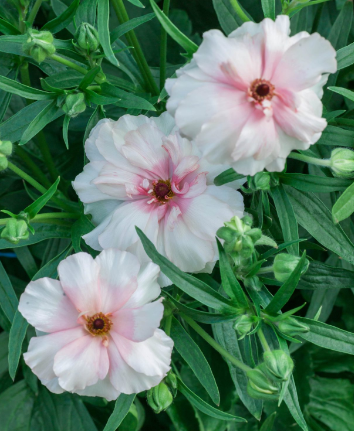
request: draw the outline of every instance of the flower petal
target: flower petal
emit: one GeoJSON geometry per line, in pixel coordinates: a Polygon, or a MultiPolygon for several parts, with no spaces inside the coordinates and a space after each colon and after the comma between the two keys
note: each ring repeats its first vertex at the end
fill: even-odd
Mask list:
{"type": "Polygon", "coordinates": [[[85,389],[76,391],[76,393],[83,396],[100,397],[104,398],[108,401],[112,401],[117,399],[121,393],[120,391],[115,388],[111,382],[110,376],[108,375],[102,380],[100,380],[96,383],[90,386],[87,386],[85,389]]]}
{"type": "Polygon", "coordinates": [[[109,361],[107,349],[103,344],[103,339],[100,337],[94,337],[91,335],[86,335],[66,345],[59,350],[54,359],[54,371],[59,380],[60,386],[68,391],[73,391],[82,390],[88,386],[90,386],[105,378],[109,369],[109,361]]]}
{"type": "Polygon", "coordinates": [[[99,312],[101,304],[100,300],[98,283],[99,267],[92,257],[87,253],[77,253],[77,254],[70,256],[61,262],[58,267],[58,272],[61,284],[65,293],[80,312],[99,312]]]}
{"type": "Polygon", "coordinates": [[[140,264],[137,258],[130,253],[115,249],[106,249],[99,254],[95,260],[99,267],[99,285],[101,300],[101,306],[100,311],[104,313],[110,313],[120,309],[129,299],[135,291],[137,287],[137,276],[140,268],[140,264]]]}
{"type": "Polygon", "coordinates": [[[162,330],[156,328],[154,335],[150,338],[141,342],[137,342],[131,341],[121,336],[114,332],[112,332],[112,337],[124,361],[137,372],[142,373],[148,376],[165,376],[170,369],[171,356],[173,347],[173,340],[165,334],[162,330]]]}
{"type": "Polygon", "coordinates": [[[30,282],[21,296],[19,304],[19,310],[29,323],[39,330],[46,332],[52,332],[61,331],[79,326],[77,320],[79,314],[75,307],[68,297],[64,292],[60,282],[49,278],[44,278],[30,282]]]}
{"type": "Polygon", "coordinates": [[[132,341],[139,342],[144,341],[154,335],[154,331],[159,327],[163,314],[164,308],[161,301],[160,300],[147,304],[141,307],[132,309],[126,308],[119,310],[112,315],[113,326],[112,330],[116,332],[120,335],[132,341]]]}

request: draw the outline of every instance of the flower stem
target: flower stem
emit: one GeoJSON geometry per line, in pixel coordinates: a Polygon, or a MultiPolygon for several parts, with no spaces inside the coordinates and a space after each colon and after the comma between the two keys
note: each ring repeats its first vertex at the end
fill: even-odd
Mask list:
{"type": "Polygon", "coordinates": [[[262,329],[258,329],[257,334],[260,341],[265,352],[266,351],[271,351],[270,347],[266,339],[262,329]]]}
{"type": "Polygon", "coordinates": [[[320,166],[330,167],[331,166],[331,162],[330,160],[315,158],[316,157],[311,157],[301,154],[292,152],[292,153],[289,154],[288,158],[293,159],[320,166]]]}
{"type": "Polygon", "coordinates": [[[26,163],[28,167],[37,178],[45,187],[49,188],[51,185],[50,181],[48,179],[37,165],[31,158],[25,150],[19,146],[15,146],[15,153],[22,159],[24,163],[26,163]]]}
{"type": "Polygon", "coordinates": [[[237,0],[230,0],[230,2],[236,13],[243,22],[247,22],[250,21],[250,20],[246,14],[245,14],[243,10],[239,4],[237,0]]]}
{"type": "Polygon", "coordinates": [[[36,0],[35,4],[34,4],[30,13],[27,19],[27,22],[32,26],[39,10],[43,0],[36,0]]]}
{"type": "Polygon", "coordinates": [[[55,54],[53,54],[49,57],[52,59],[56,61],[85,75],[88,71],[88,70],[70,61],[65,58],[59,56],[55,54]]]}
{"type": "MultiPolygon", "coordinates": [[[[58,212],[54,213],[44,213],[36,215],[32,220],[31,218],[31,223],[39,222],[44,223],[46,222],[51,223],[55,222],[55,220],[60,219],[76,219],[80,218],[80,214],[78,213],[71,213],[58,212]]],[[[11,219],[11,217],[7,218],[4,218],[0,219],[0,226],[2,225],[6,225],[7,221],[11,219]]]]}
{"type": "Polygon", "coordinates": [[[228,352],[219,344],[191,318],[187,316],[182,313],[180,313],[181,316],[197,333],[217,351],[234,365],[239,368],[246,372],[252,369],[249,366],[243,363],[233,356],[228,352]]]}
{"type": "MultiPolygon", "coordinates": [[[[48,190],[40,184],[34,179],[29,175],[9,161],[8,164],[8,168],[18,175],[20,177],[30,184],[37,190],[41,193],[43,194],[48,190]]],[[[50,199],[54,202],[59,206],[64,209],[71,211],[72,209],[71,207],[64,202],[54,196],[50,199]]]]}
{"type": "MultiPolygon", "coordinates": [[[[161,25],[161,32],[160,53],[160,90],[161,92],[164,87],[166,78],[166,72],[167,50],[167,33],[163,27],[161,25]]],[[[169,16],[170,0],[164,0],[163,7],[163,11],[166,16],[169,16]]]]}
{"type": "Polygon", "coordinates": [[[258,272],[257,271],[257,275],[262,274],[272,273],[274,269],[273,270],[273,266],[270,266],[266,267],[260,268],[258,272]]]}
{"type": "MultiPolygon", "coordinates": [[[[159,90],[157,85],[155,82],[145,57],[139,42],[133,29],[125,34],[129,44],[135,48],[132,53],[143,76],[145,82],[151,93],[155,95],[159,95],[159,90]]],[[[120,22],[122,24],[129,21],[129,17],[123,2],[123,0],[112,0],[113,7],[120,22]]]]}

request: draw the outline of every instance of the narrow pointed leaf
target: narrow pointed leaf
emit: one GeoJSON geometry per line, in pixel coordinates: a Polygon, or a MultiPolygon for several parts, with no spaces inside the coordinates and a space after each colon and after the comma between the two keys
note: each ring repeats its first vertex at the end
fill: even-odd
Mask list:
{"type": "Polygon", "coordinates": [[[119,63],[112,49],[110,38],[109,27],[109,10],[110,12],[109,4],[109,0],[99,0],[98,3],[97,24],[98,22],[98,32],[101,45],[107,58],[113,65],[118,66],[119,63]]]}
{"type": "Polygon", "coordinates": [[[65,145],[68,151],[69,147],[68,132],[68,130],[71,117],[69,115],[65,115],[63,123],[63,138],[65,145]]]}
{"type": "Polygon", "coordinates": [[[82,80],[79,85],[79,89],[83,91],[92,83],[97,75],[101,70],[101,68],[100,66],[96,66],[96,67],[92,69],[88,72],[86,74],[82,80]]]}
{"type": "Polygon", "coordinates": [[[30,218],[34,218],[38,213],[46,204],[52,197],[56,192],[60,181],[60,177],[58,177],[58,178],[55,182],[43,195],[30,205],[24,209],[24,212],[28,213],[30,218]]]}
{"type": "Polygon", "coordinates": [[[262,0],[262,7],[264,15],[265,18],[269,18],[273,20],[275,20],[275,0],[262,0]]]}
{"type": "Polygon", "coordinates": [[[70,24],[73,19],[78,8],[80,3],[80,0],[74,0],[70,5],[62,14],[58,16],[54,19],[46,23],[41,29],[41,30],[45,30],[49,31],[54,34],[59,32],[65,28],[70,24]]]}
{"type": "Polygon", "coordinates": [[[337,223],[351,216],[354,211],[354,183],[352,183],[344,192],[338,199],[333,206],[332,210],[332,214],[334,222],[337,223]]]}
{"type": "Polygon", "coordinates": [[[127,22],[122,24],[115,29],[111,32],[110,37],[111,43],[112,43],[124,35],[128,32],[145,23],[151,20],[156,17],[155,13],[151,13],[138,17],[132,19],[127,22]]]}
{"type": "Polygon", "coordinates": [[[132,405],[136,395],[134,394],[129,395],[121,394],[118,398],[115,404],[114,410],[109,419],[106,425],[102,431],[116,431],[119,426],[122,422],[128,413],[131,406],[132,405]]]}
{"type": "Polygon", "coordinates": [[[10,322],[12,322],[14,318],[18,305],[18,300],[9,278],[0,260],[0,305],[3,311],[10,322]]]}
{"type": "Polygon", "coordinates": [[[9,371],[10,376],[14,381],[18,365],[22,350],[22,346],[27,330],[28,324],[26,320],[18,310],[17,310],[14,317],[11,328],[9,338],[9,355],[8,353],[9,371]]]}
{"type": "Polygon", "coordinates": [[[32,100],[47,100],[55,98],[57,94],[47,92],[27,86],[16,81],[0,75],[0,89],[13,94],[32,100]]]}

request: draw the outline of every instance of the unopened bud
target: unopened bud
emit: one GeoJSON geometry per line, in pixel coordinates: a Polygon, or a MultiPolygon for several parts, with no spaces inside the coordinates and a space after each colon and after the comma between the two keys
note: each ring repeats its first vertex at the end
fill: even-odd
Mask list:
{"type": "Polygon", "coordinates": [[[287,317],[287,318],[279,320],[276,324],[277,327],[280,332],[285,334],[286,335],[291,337],[299,335],[310,331],[310,328],[306,325],[302,323],[295,318],[291,317],[287,317]]]}
{"type": "Polygon", "coordinates": [[[8,141],[1,141],[0,139],[0,154],[2,154],[5,156],[10,156],[12,153],[13,147],[12,142],[8,141]]]}
{"type": "Polygon", "coordinates": [[[276,382],[272,382],[267,376],[264,371],[264,364],[260,364],[255,368],[247,372],[248,381],[247,390],[248,394],[253,398],[257,399],[268,400],[277,399],[279,395],[280,385],[276,382]]]}
{"type": "Polygon", "coordinates": [[[354,151],[346,148],[337,148],[332,151],[330,160],[331,164],[331,168],[334,176],[342,178],[354,178],[354,151]]]}
{"type": "Polygon", "coordinates": [[[53,43],[54,39],[52,34],[48,31],[40,31],[33,29],[28,29],[27,40],[23,45],[23,50],[25,54],[32,56],[33,59],[39,63],[43,62],[47,57],[55,53],[56,49],[53,43]]]}
{"type": "MultiPolygon", "coordinates": [[[[286,282],[296,267],[300,260],[300,258],[290,254],[282,253],[275,256],[273,267],[274,275],[277,280],[281,282],[286,282]]],[[[306,262],[302,271],[302,275],[306,272],[309,266],[309,262],[306,258],[306,262]]]]}
{"type": "Polygon", "coordinates": [[[94,52],[98,49],[100,45],[98,32],[91,24],[84,22],[79,27],[76,32],[75,36],[77,43],[73,45],[78,51],[82,50],[85,53],[89,54],[94,52]]]}
{"type": "Polygon", "coordinates": [[[256,316],[251,316],[247,314],[245,314],[236,318],[236,319],[233,326],[234,329],[240,337],[239,340],[243,339],[248,333],[252,331],[254,323],[258,320],[256,316]]]}
{"type": "Polygon", "coordinates": [[[267,376],[272,380],[281,382],[288,380],[293,370],[294,365],[292,358],[282,350],[274,350],[272,351],[266,351],[263,356],[264,360],[264,371],[267,376]]]}
{"type": "Polygon", "coordinates": [[[271,176],[270,173],[266,172],[259,172],[253,177],[249,177],[248,181],[249,185],[249,187],[255,190],[261,190],[266,191],[270,189],[271,176]]]}
{"type": "MultiPolygon", "coordinates": [[[[168,383],[164,380],[158,385],[150,389],[147,393],[147,401],[149,405],[157,414],[161,412],[166,410],[172,403],[175,395],[170,388],[168,383]]],[[[177,387],[177,380],[176,382],[176,389],[177,387]]]]}
{"type": "Polygon", "coordinates": [[[86,110],[85,96],[84,93],[79,92],[81,93],[75,93],[67,95],[65,101],[64,105],[62,107],[63,111],[69,116],[73,118],[77,116],[86,110]]]}
{"type": "Polygon", "coordinates": [[[222,227],[217,230],[216,235],[220,238],[227,242],[232,242],[236,239],[237,235],[237,233],[235,230],[228,227],[222,227]]]}
{"type": "Polygon", "coordinates": [[[2,230],[1,234],[1,238],[5,239],[10,242],[14,244],[16,244],[21,240],[26,239],[30,236],[29,235],[27,224],[24,220],[18,220],[14,218],[12,218],[7,221],[5,228],[2,230]]]}

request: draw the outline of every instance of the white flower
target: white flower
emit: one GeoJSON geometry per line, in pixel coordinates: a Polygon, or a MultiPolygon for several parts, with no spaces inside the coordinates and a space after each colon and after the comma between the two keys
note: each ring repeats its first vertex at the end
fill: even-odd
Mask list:
{"type": "MultiPolygon", "coordinates": [[[[139,227],[155,245],[159,251],[182,270],[188,272],[210,271],[217,259],[215,236],[217,229],[234,215],[243,216],[243,200],[241,194],[231,187],[225,186],[217,187],[212,185],[215,176],[228,167],[211,165],[201,156],[195,145],[174,131],[174,120],[166,113],[157,118],[137,117],[126,115],[116,121],[102,119],[93,130],[86,144],[86,153],[90,162],[72,184],[85,206],[85,211],[92,214],[97,228],[83,238],[93,248],[98,250],[113,247],[129,251],[137,255],[141,261],[149,261],[134,227],[139,227]]],[[[166,277],[159,281],[165,285],[170,282],[166,277]]]]}
{"type": "Polygon", "coordinates": [[[130,253],[114,249],[104,250],[95,260],[88,253],[80,253],[70,256],[59,264],[58,270],[60,281],[47,278],[42,278],[29,284],[20,298],[19,311],[38,331],[42,331],[47,334],[32,338],[24,358],[27,364],[49,390],[55,393],[67,391],[89,396],[99,396],[111,400],[116,399],[120,393],[130,394],[149,389],[160,383],[170,369],[170,365],[173,342],[162,330],[158,329],[164,308],[160,300],[153,302],[160,294],[160,288],[157,282],[159,267],[151,262],[141,266],[137,258],[130,253]]]}
{"type": "Polygon", "coordinates": [[[319,139],[327,123],[322,117],[322,88],[328,78],[324,73],[334,73],[336,69],[335,51],[331,44],[317,33],[310,35],[304,31],[290,38],[290,22],[288,16],[278,16],[275,22],[266,18],[260,23],[246,22],[226,38],[218,29],[205,32],[203,41],[190,63],[177,72],[177,78],[168,80],[165,87],[170,95],[166,108],[174,117],[177,125],[185,136],[193,139],[210,162],[230,164],[238,173],[252,175],[266,168],[270,171],[283,171],[286,158],[293,149],[306,150],[319,139]]]}

